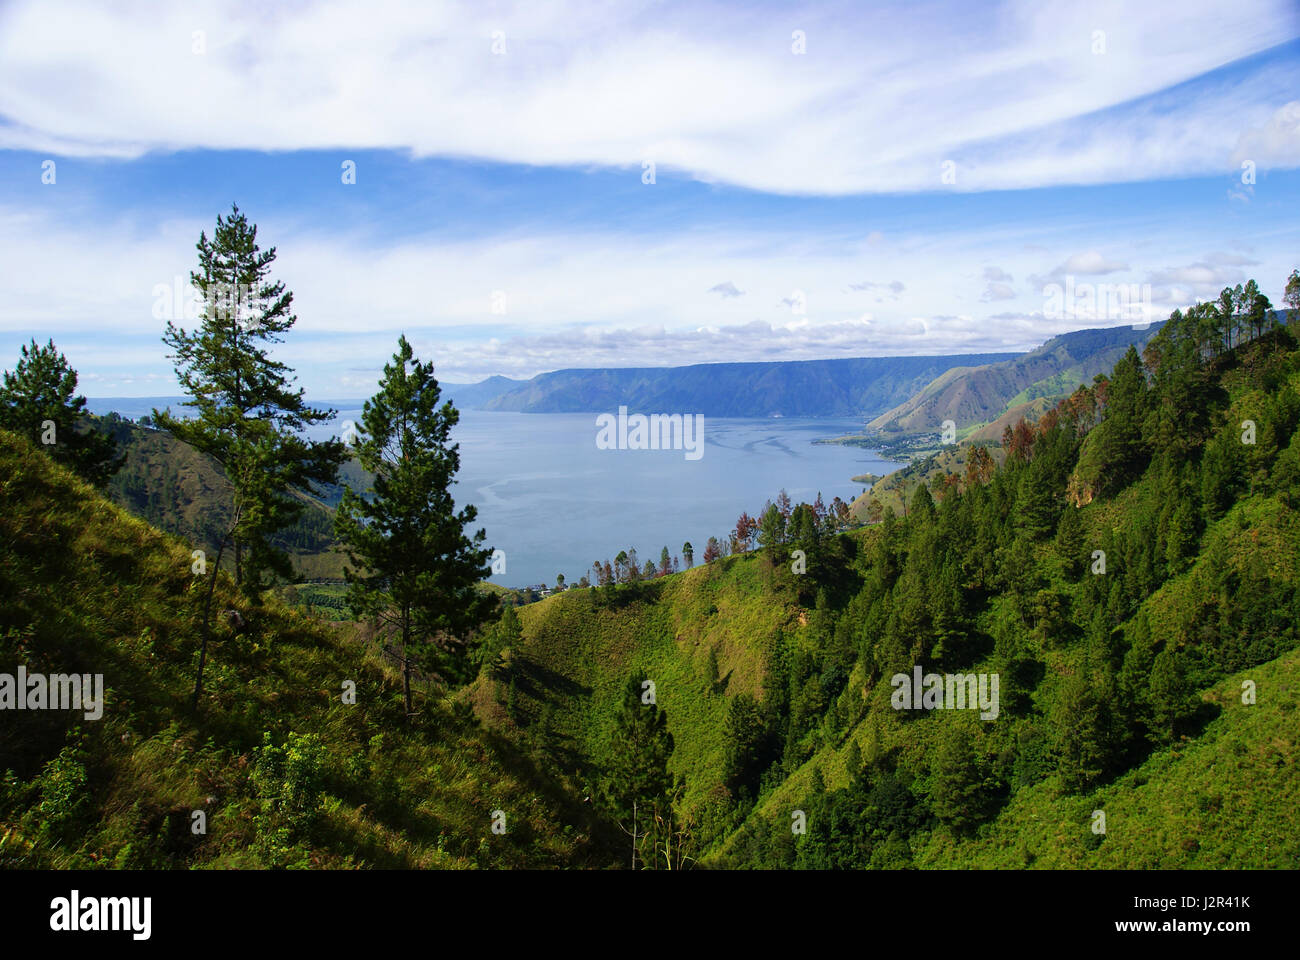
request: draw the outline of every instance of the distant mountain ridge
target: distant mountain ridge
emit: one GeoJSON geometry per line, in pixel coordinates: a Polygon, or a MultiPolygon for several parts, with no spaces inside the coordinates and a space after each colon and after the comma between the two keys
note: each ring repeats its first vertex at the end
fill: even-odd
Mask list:
{"type": "Polygon", "coordinates": [[[574,369],[541,374],[489,401],[483,409],[535,413],[577,413],[615,411],[621,404],[640,412],[691,412],[708,416],[745,418],[786,417],[872,417],[904,401],[937,377],[955,367],[985,366],[1018,357],[1019,353],[990,353],[986,354],[700,364],[682,367],[646,368],[574,369]]]}
{"type": "Polygon", "coordinates": [[[499,396],[525,385],[529,381],[512,379],[499,375],[495,375],[476,383],[468,384],[440,382],[444,400],[450,398],[458,409],[484,409],[493,400],[499,396]]]}
{"type": "Polygon", "coordinates": [[[1034,350],[1001,362],[969,369],[951,368],[905,401],[875,417],[867,425],[868,434],[912,434],[937,431],[944,420],[953,420],[958,430],[995,421],[1014,406],[1023,406],[1039,398],[1064,396],[1083,384],[1089,384],[1096,374],[1109,371],[1131,343],[1140,350],[1158,332],[1162,323],[1152,323],[1146,330],[1137,330],[1131,325],[1109,328],[1081,330],[1056,336],[1034,350]]]}
{"type": "MultiPolygon", "coordinates": [[[[1112,366],[1131,341],[1140,348],[1160,328],[1158,323],[1141,332],[1129,326],[1075,331],[1055,337],[1029,352],[710,363],[668,367],[572,368],[539,374],[526,381],[495,375],[473,384],[442,382],[443,396],[461,409],[537,413],[610,413],[625,405],[634,412],[677,412],[740,418],[797,417],[820,418],[861,417],[868,420],[867,433],[908,434],[935,431],[942,420],[953,419],[960,428],[994,421],[1012,406],[1063,394],[1112,366]]],[[[101,415],[111,410],[133,418],[174,398],[91,398],[88,409],[101,415]]],[[[319,400],[316,404],[345,408],[362,400],[319,400]]]]}

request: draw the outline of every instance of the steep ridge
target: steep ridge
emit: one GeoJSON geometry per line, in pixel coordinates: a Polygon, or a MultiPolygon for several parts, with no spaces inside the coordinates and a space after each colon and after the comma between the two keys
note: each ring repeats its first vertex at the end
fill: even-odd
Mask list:
{"type": "Polygon", "coordinates": [[[936,432],[944,420],[953,420],[958,430],[997,419],[1010,407],[1042,397],[1060,397],[1091,381],[1096,374],[1108,371],[1131,343],[1140,349],[1159,330],[1158,322],[1139,332],[1131,326],[1076,331],[1055,337],[1023,356],[974,368],[949,371],[900,404],[869,421],[866,430],[884,435],[936,432]]]}

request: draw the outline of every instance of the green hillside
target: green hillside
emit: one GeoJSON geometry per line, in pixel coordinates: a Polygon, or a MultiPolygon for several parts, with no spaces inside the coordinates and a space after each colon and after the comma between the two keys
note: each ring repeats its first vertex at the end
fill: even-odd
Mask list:
{"type": "Polygon", "coordinates": [[[763,588],[763,561],[756,555],[732,557],[653,582],[620,588],[612,601],[600,589],[567,591],[521,609],[525,640],[511,650],[511,676],[515,676],[516,706],[512,720],[503,708],[509,680],[485,674],[461,694],[486,720],[525,730],[545,728],[569,752],[587,759],[603,752],[619,690],[627,676],[642,668],[656,684],[657,703],[668,712],[677,743],[670,769],[686,778],[691,802],[696,802],[711,788],[725,751],[724,727],[729,700],[742,693],[762,697],[766,658],[781,633],[798,625],[799,610],[763,588]],[[710,658],[716,658],[716,682],[709,677],[710,658]]]}
{"type": "Polygon", "coordinates": [[[1132,349],[1094,386],[1081,388],[1031,426],[1022,421],[998,450],[988,479],[966,477],[960,461],[933,460],[909,491],[907,519],[885,509],[883,523],[839,535],[789,528],[766,537],[767,546],[659,580],[560,595],[525,610],[521,635],[501,672],[486,671],[463,695],[489,724],[544,740],[576,770],[598,777],[621,684],[637,670],[654,680],[675,744],[670,768],[685,780],[678,808],[693,826],[699,862],[713,867],[1300,867],[1294,718],[1300,609],[1300,355],[1291,331],[1264,322],[1252,342],[1227,345],[1210,309],[1175,316],[1140,356],[1132,349]],[[891,678],[917,665],[939,673],[998,675],[1001,712],[989,721],[965,710],[911,712],[893,707],[891,678]],[[807,573],[791,570],[795,550],[807,554],[807,573]],[[960,477],[935,498],[942,472],[960,477]],[[798,811],[806,818],[806,835],[791,832],[798,811]],[[1255,422],[1254,442],[1242,441],[1246,420],[1255,422]]]}
{"type": "Polygon", "coordinates": [[[251,609],[223,577],[215,606],[222,613],[209,654],[199,714],[189,708],[198,654],[199,579],[190,575],[190,546],[130,516],[15,435],[0,430],[0,671],[103,674],[102,719],[62,710],[7,712],[0,736],[0,867],[531,867],[608,865],[595,824],[571,787],[553,778],[525,751],[479,727],[432,692],[415,724],[405,723],[400,687],[377,651],[362,644],[354,627],[337,631],[269,600],[251,609]],[[194,810],[206,814],[206,835],[192,832],[194,810]],[[505,834],[490,830],[495,810],[505,811],[505,834]],[[356,703],[343,703],[344,681],[355,682],[356,703]],[[236,627],[227,611],[238,611],[245,625],[236,627]]]}
{"type": "MultiPolygon", "coordinates": [[[[167,432],[148,428],[111,414],[95,420],[96,428],[112,436],[126,459],[122,468],[110,479],[107,492],[112,500],[133,514],[215,556],[216,531],[228,525],[231,497],[230,483],[215,461],[167,432]]],[[[294,525],[276,535],[271,542],[288,551],[300,576],[310,580],[343,580],[343,557],[334,549],[333,508],[338,502],[344,482],[363,490],[369,481],[355,460],[348,460],[340,471],[340,484],[321,489],[319,498],[303,497],[308,507],[294,525]]]]}

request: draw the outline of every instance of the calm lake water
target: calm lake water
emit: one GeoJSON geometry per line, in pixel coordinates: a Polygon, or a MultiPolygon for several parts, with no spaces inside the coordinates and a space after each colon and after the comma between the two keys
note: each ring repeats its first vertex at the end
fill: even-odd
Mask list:
{"type": "MultiPolygon", "coordinates": [[[[466,410],[453,434],[461,450],[461,467],[454,493],[457,504],[474,503],[489,545],[506,553],[506,573],[491,579],[508,586],[554,584],[557,572],[576,583],[595,560],[611,560],[620,550],[635,546],[641,562],[658,559],[663,545],[678,556],[685,540],[694,544],[698,563],[709,535],[725,536],[743,509],[754,515],[784,486],[794,502],[814,500],[820,490],[827,504],[835,495],[849,501],[864,489],[849,478],[866,473],[885,474],[898,466],[864,449],[811,442],[860,430],[862,421],[829,419],[706,419],[704,453],[699,460],[687,460],[683,450],[598,450],[596,414],[530,414],[466,410]]],[[[158,401],[94,400],[89,405],[96,413],[111,410],[135,419],[158,401]]],[[[342,421],[360,422],[360,410],[351,400],[329,404],[340,410],[335,424],[312,431],[316,439],[338,434],[342,421]]]]}

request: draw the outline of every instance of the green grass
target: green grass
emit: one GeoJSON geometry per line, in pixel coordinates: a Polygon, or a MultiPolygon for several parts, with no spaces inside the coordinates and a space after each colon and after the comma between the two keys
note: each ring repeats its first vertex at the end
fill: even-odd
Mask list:
{"type": "MultiPolygon", "coordinates": [[[[758,554],[730,557],[643,585],[639,591],[623,587],[613,605],[600,600],[600,591],[570,590],[522,608],[524,641],[511,655],[518,671],[517,694],[521,726],[537,724],[549,703],[559,743],[588,757],[601,756],[626,679],[640,669],[655,683],[657,704],[666,711],[676,746],[669,769],[685,777],[691,804],[721,783],[724,720],[730,699],[742,692],[761,697],[766,652],[778,631],[797,627],[798,609],[762,589],[758,554]],[[717,689],[710,689],[707,674],[710,652],[716,650],[720,677],[717,689]]],[[[499,703],[506,697],[502,682],[482,676],[463,695],[486,720],[511,727],[499,703]]]]}
{"type": "Polygon", "coordinates": [[[190,573],[190,546],[124,513],[15,435],[0,432],[0,615],[0,671],[103,673],[106,691],[103,718],[95,722],[62,710],[9,713],[0,729],[0,867],[233,867],[237,866],[432,867],[606,865],[587,811],[525,751],[444,703],[420,696],[421,717],[407,724],[396,678],[346,630],[335,630],[272,599],[256,609],[238,600],[223,575],[214,607],[239,610],[248,626],[237,634],[222,616],[209,648],[201,710],[195,715],[188,705],[197,666],[201,580],[190,573]],[[278,803],[280,780],[259,774],[259,748],[267,732],[277,745],[294,733],[318,737],[317,755],[296,774],[319,795],[319,802],[278,803]],[[507,814],[507,833],[495,836],[490,829],[493,810],[507,814]],[[207,813],[206,836],[189,830],[194,810],[207,813]],[[356,705],[341,702],[345,680],[356,684],[356,705]]]}

